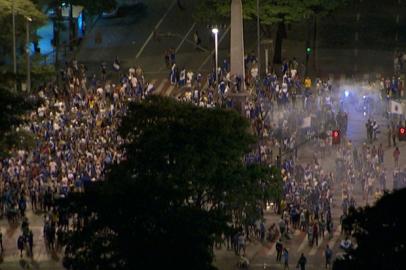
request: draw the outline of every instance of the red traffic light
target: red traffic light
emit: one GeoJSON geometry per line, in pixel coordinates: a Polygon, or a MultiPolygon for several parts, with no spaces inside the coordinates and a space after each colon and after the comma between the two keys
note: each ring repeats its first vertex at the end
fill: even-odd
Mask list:
{"type": "Polygon", "coordinates": [[[335,145],[340,144],[340,131],[338,130],[333,130],[332,133],[332,144],[335,145]]]}
{"type": "Polygon", "coordinates": [[[406,141],[406,129],[405,127],[401,127],[399,128],[399,132],[398,136],[400,141],[406,141]]]}

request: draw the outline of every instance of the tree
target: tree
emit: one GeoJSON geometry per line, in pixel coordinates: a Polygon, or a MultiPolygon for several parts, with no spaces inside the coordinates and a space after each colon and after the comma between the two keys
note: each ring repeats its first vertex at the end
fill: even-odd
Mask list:
{"type": "Polygon", "coordinates": [[[406,234],[404,229],[406,225],[406,217],[398,207],[406,203],[406,189],[402,189],[389,194],[385,194],[373,207],[369,206],[352,211],[345,222],[352,225],[353,231],[353,236],[356,240],[356,248],[346,253],[344,257],[336,260],[333,269],[338,270],[344,269],[347,270],[364,269],[379,270],[388,269],[395,270],[406,269],[406,263],[404,259],[406,252],[406,234]]]}
{"type": "Polygon", "coordinates": [[[313,18],[313,39],[312,43],[314,64],[314,68],[317,72],[317,60],[318,48],[317,44],[318,34],[318,24],[321,17],[327,15],[335,10],[341,5],[345,4],[348,0],[307,0],[309,1],[304,1],[305,7],[308,12],[313,18]]]}
{"type": "Polygon", "coordinates": [[[69,0],[68,2],[72,5],[78,5],[83,6],[88,14],[93,15],[98,15],[102,13],[102,12],[109,11],[115,8],[117,4],[117,0],[69,0]]]}
{"type": "MultiPolygon", "coordinates": [[[[16,24],[16,46],[19,48],[25,48],[26,42],[26,38],[25,34],[26,28],[26,20],[24,16],[32,18],[32,22],[30,28],[32,33],[35,33],[35,29],[40,26],[44,24],[46,20],[46,16],[41,12],[35,4],[28,0],[0,0],[0,25],[2,29],[0,32],[0,52],[3,58],[8,55],[10,56],[12,51],[12,2],[14,2],[14,6],[16,18],[15,20],[16,24]]],[[[31,35],[32,37],[35,35],[31,35]]]]}
{"type": "Polygon", "coordinates": [[[279,170],[258,165],[246,166],[242,162],[244,154],[248,152],[255,139],[248,131],[248,122],[235,111],[220,109],[203,109],[190,104],[179,103],[171,99],[154,96],[148,98],[143,102],[131,104],[119,130],[122,137],[129,143],[125,145],[125,160],[109,168],[105,181],[90,185],[82,195],[74,195],[67,204],[70,212],[78,213],[82,218],[84,226],[75,232],[69,239],[65,255],[65,266],[69,269],[84,269],[101,267],[99,269],[145,269],[149,268],[202,269],[212,269],[213,249],[214,241],[223,233],[227,233],[232,223],[242,226],[260,216],[260,210],[264,202],[280,195],[281,191],[281,179],[279,170]]]}
{"type": "Polygon", "coordinates": [[[40,22],[44,22],[45,18],[44,14],[40,11],[32,1],[28,0],[4,0],[0,1],[0,17],[3,17],[8,16],[12,14],[12,4],[14,1],[14,5],[15,13],[18,15],[26,16],[32,18],[35,23],[35,21],[40,22]]]}
{"type": "MultiPolygon", "coordinates": [[[[24,123],[24,114],[36,106],[36,102],[27,99],[23,97],[23,95],[12,92],[8,90],[5,85],[0,85],[0,156],[6,155],[9,149],[15,146],[28,146],[31,144],[32,140],[30,133],[22,130],[15,130],[20,124],[24,123]]],[[[4,76],[0,76],[0,81],[4,83],[4,76]]]]}
{"type": "MultiPolygon", "coordinates": [[[[260,18],[261,31],[268,36],[272,36],[272,29],[276,30],[274,54],[274,63],[281,63],[282,59],[282,53],[283,39],[287,37],[286,28],[287,24],[299,22],[305,20],[310,16],[314,14],[320,15],[322,11],[330,11],[343,1],[335,0],[330,1],[326,0],[260,0],[259,4],[260,6],[259,14],[260,18]]],[[[230,17],[230,0],[218,0],[220,1],[209,0],[205,1],[201,1],[196,14],[196,19],[200,21],[211,22],[230,17]]],[[[256,0],[243,0],[243,10],[244,18],[248,20],[257,20],[257,15],[256,0]]]]}

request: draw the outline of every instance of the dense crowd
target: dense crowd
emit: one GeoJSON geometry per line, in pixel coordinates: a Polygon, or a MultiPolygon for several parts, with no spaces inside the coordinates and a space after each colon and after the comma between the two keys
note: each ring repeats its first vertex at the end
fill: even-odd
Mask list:
{"type": "MultiPolygon", "coordinates": [[[[366,145],[359,150],[349,143],[339,147],[336,172],[325,172],[320,164],[320,158],[324,158],[331,146],[329,131],[339,129],[345,138],[349,118],[342,106],[340,97],[331,80],[311,79],[305,75],[296,59],[285,60],[280,70],[271,69],[260,81],[255,57],[248,55],[245,62],[247,72],[244,83],[240,76],[230,76],[228,61],[224,61],[222,67],[208,74],[206,79],[199,73],[176,67],[175,56],[169,53],[166,60],[170,71],[169,80],[180,89],[177,99],[208,108],[215,106],[237,107],[230,95],[241,91],[244,84],[249,95],[240,108],[251,124],[252,130],[259,138],[259,145],[244,159],[248,163],[263,163],[281,167],[283,179],[283,200],[274,207],[281,216],[281,220],[267,228],[263,220],[253,221],[243,229],[237,229],[226,235],[227,245],[234,248],[236,254],[245,253],[246,240],[256,236],[262,240],[277,241],[277,252],[279,261],[283,255],[287,261],[288,252],[281,242],[289,238],[295,229],[307,232],[310,245],[318,245],[319,237],[332,236],[333,228],[332,212],[333,196],[333,184],[338,181],[342,186],[342,200],[343,218],[355,201],[352,193],[355,184],[361,184],[365,200],[385,189],[386,181],[383,167],[382,144],[377,148],[366,145]],[[316,151],[313,161],[303,164],[297,161],[298,146],[310,141],[316,151]]],[[[81,191],[86,183],[102,179],[106,166],[121,160],[123,139],[116,133],[128,101],[142,99],[156,91],[155,86],[146,80],[141,67],[133,67],[120,76],[120,62],[116,58],[113,64],[114,77],[120,77],[115,83],[107,79],[108,65],[103,63],[100,68],[100,75],[88,74],[85,66],[73,61],[65,65],[60,74],[63,82],[60,89],[52,82],[39,87],[37,96],[43,100],[42,106],[28,115],[28,124],[18,128],[34,133],[35,143],[32,150],[12,149],[9,157],[2,159],[0,163],[0,211],[13,223],[21,221],[22,234],[16,243],[22,255],[25,248],[32,255],[33,237],[28,220],[25,216],[28,202],[35,213],[44,213],[44,236],[49,250],[59,249],[70,226],[77,226],[78,217],[70,217],[54,204],[59,198],[63,198],[71,191],[81,191]]]]}

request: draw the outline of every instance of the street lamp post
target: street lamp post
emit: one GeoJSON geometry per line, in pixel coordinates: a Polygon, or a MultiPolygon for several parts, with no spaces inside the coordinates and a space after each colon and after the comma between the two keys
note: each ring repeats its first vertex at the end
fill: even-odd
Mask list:
{"type": "Polygon", "coordinates": [[[260,78],[261,61],[260,58],[260,25],[259,8],[259,0],[257,0],[256,4],[257,12],[257,56],[258,64],[257,62],[258,68],[258,78],[260,78]]]}
{"type": "Polygon", "coordinates": [[[30,40],[30,30],[29,26],[32,21],[33,20],[29,17],[25,16],[26,22],[26,45],[27,63],[27,92],[30,92],[31,88],[31,79],[30,74],[31,70],[30,63],[30,46],[29,48],[30,40]]]}
{"type": "Polygon", "coordinates": [[[218,85],[218,35],[219,29],[217,27],[213,27],[215,28],[212,28],[212,33],[214,34],[215,38],[215,77],[216,85],[218,85]]]}
{"type": "Polygon", "coordinates": [[[14,82],[14,90],[18,89],[17,88],[16,79],[17,73],[16,54],[16,42],[15,23],[15,0],[13,0],[12,3],[12,25],[13,51],[13,64],[14,82]]]}

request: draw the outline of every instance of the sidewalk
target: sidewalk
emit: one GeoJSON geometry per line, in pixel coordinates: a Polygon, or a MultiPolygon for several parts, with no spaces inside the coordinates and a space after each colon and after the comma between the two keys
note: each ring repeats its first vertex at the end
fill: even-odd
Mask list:
{"type": "MultiPolygon", "coordinates": [[[[213,263],[218,269],[223,270],[235,270],[239,261],[239,257],[235,254],[233,250],[228,250],[223,244],[221,249],[215,249],[214,254],[215,252],[215,257],[213,263]]],[[[255,239],[249,242],[247,240],[246,252],[246,256],[251,263],[258,255],[265,255],[266,252],[272,248],[273,242],[266,241],[262,243],[262,242],[255,239]]],[[[271,211],[267,211],[265,214],[265,227],[268,228],[274,223],[278,222],[280,218],[279,216],[271,211]]]]}

